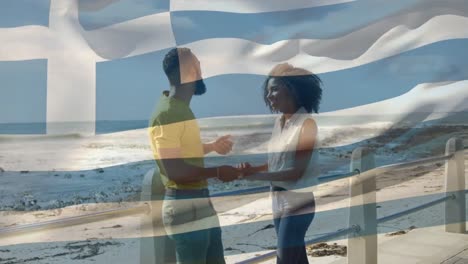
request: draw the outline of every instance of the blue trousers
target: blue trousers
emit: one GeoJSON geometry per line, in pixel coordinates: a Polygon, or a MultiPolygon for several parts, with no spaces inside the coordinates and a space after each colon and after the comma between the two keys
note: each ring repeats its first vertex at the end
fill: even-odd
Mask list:
{"type": "Polygon", "coordinates": [[[177,264],[225,264],[224,256],[224,252],[218,218],[216,213],[210,200],[208,190],[166,190],[163,206],[163,222],[167,233],[174,242],[176,251],[177,264]]]}
{"type": "Polygon", "coordinates": [[[306,194],[292,195],[286,191],[274,192],[272,193],[273,203],[273,208],[274,224],[277,237],[277,264],[307,264],[308,262],[304,238],[307,231],[315,215],[315,202],[312,194],[306,194]],[[294,206],[299,203],[299,200],[308,202],[299,207],[300,208],[294,206]]]}

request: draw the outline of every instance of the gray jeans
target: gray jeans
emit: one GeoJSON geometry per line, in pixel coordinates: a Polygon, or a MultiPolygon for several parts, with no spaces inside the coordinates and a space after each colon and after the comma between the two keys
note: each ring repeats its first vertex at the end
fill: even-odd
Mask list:
{"type": "Polygon", "coordinates": [[[217,215],[210,200],[208,190],[181,190],[167,189],[163,204],[163,221],[166,231],[169,236],[175,243],[177,263],[216,264],[224,264],[224,250],[221,237],[221,231],[217,215]]]}

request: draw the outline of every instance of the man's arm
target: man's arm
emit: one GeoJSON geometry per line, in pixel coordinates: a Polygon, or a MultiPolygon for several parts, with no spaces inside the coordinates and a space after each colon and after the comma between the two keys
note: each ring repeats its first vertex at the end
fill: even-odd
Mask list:
{"type": "Polygon", "coordinates": [[[232,180],[237,178],[240,174],[239,170],[231,166],[225,165],[217,167],[206,168],[194,166],[185,162],[184,159],[180,158],[180,149],[161,149],[159,151],[160,157],[168,178],[176,183],[183,184],[201,181],[211,178],[219,177],[224,179],[227,178],[232,180]]]}
{"type": "Polygon", "coordinates": [[[213,151],[214,150],[213,147],[213,142],[209,142],[211,143],[203,143],[203,151],[205,155],[213,151]]]}

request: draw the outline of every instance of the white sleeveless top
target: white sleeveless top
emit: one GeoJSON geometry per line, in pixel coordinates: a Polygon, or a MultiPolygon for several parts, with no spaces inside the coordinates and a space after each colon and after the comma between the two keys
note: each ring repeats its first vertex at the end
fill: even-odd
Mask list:
{"type": "MultiPolygon", "coordinates": [[[[286,170],[292,168],[294,164],[296,150],[302,126],[306,119],[312,119],[312,116],[304,108],[300,108],[297,112],[292,115],[285,123],[283,129],[281,129],[281,116],[278,117],[275,122],[271,138],[268,145],[268,169],[270,172],[274,172],[286,170]]],[[[310,160],[303,176],[295,181],[272,181],[271,185],[297,192],[306,191],[311,191],[311,188],[306,188],[316,186],[318,183],[318,177],[320,173],[318,159],[318,149],[320,145],[317,132],[317,137],[314,144],[314,149],[310,160]]]]}

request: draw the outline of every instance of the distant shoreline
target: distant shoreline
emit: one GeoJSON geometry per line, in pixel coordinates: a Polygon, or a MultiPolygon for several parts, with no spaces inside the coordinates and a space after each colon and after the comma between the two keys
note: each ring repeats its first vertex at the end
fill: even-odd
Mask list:
{"type": "MultiPolygon", "coordinates": [[[[405,115],[401,114],[363,115],[339,115],[331,113],[321,113],[317,115],[313,114],[312,116],[317,122],[319,126],[357,126],[368,125],[374,123],[385,123],[388,125],[396,124],[401,127],[428,126],[440,126],[467,125],[468,116],[468,112],[439,113],[431,112],[417,112],[405,115]],[[427,118],[436,115],[438,115],[442,117],[425,121],[427,118]]],[[[62,134],[81,134],[79,131],[89,133],[89,127],[94,127],[96,134],[112,133],[129,130],[148,128],[148,120],[101,120],[90,122],[50,122],[49,125],[54,127],[54,134],[60,134],[60,130],[65,132],[62,134]]],[[[215,117],[206,117],[198,119],[201,129],[224,129],[254,127],[265,127],[272,126],[277,114],[270,115],[223,116],[215,117]]],[[[29,134],[47,134],[47,122],[31,122],[29,123],[0,123],[0,135],[29,134]]]]}

